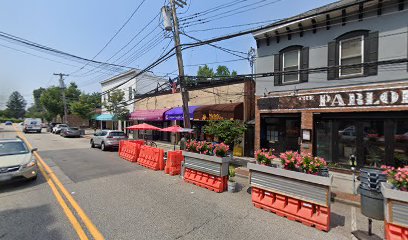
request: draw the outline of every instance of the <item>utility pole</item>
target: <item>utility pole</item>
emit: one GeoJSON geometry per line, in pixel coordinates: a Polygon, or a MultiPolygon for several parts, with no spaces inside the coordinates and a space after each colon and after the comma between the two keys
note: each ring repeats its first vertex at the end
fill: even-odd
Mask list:
{"type": "Polygon", "coordinates": [[[68,113],[66,100],[65,93],[65,86],[63,77],[65,76],[69,76],[68,74],[58,73],[56,73],[52,74],[60,77],[59,80],[60,87],[62,91],[62,97],[64,108],[64,110],[63,123],[67,124],[67,117],[68,113]]]}
{"type": "MultiPolygon", "coordinates": [[[[182,8],[187,3],[182,0],[170,0],[171,11],[172,13],[173,32],[176,51],[179,74],[178,78],[179,82],[183,105],[183,109],[184,125],[185,128],[191,128],[190,117],[188,103],[189,99],[188,92],[186,88],[186,84],[184,76],[184,69],[181,49],[180,44],[179,28],[176,10],[176,4],[182,8]]],[[[164,13],[166,13],[166,9],[164,9],[164,13]]]]}

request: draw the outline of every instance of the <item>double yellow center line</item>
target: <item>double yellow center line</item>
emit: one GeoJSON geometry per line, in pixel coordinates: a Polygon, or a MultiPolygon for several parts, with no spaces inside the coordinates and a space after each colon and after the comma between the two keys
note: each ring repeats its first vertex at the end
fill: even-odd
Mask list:
{"type": "MultiPolygon", "coordinates": [[[[81,240],[87,240],[89,239],[83,228],[71,209],[70,208],[67,203],[68,202],[75,211],[87,229],[94,239],[99,240],[103,240],[104,238],[100,232],[85,213],[76,201],[61,182],[49,166],[45,162],[39,154],[35,150],[34,155],[38,161],[38,165],[41,172],[44,176],[54,195],[77,234],[81,240]],[[65,199],[61,196],[63,195],[65,199]]],[[[24,140],[30,149],[33,149],[32,145],[28,142],[27,138],[14,126],[13,126],[19,137],[24,140]]]]}

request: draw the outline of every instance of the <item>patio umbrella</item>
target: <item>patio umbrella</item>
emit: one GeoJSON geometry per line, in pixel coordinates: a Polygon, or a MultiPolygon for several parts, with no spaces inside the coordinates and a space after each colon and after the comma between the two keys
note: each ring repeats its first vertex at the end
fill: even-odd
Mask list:
{"type": "MultiPolygon", "coordinates": [[[[176,133],[189,132],[193,131],[193,129],[183,128],[177,125],[175,125],[173,126],[161,129],[160,131],[176,133]]],[[[174,151],[176,147],[176,142],[174,145],[174,151]]]]}
{"type": "Polygon", "coordinates": [[[125,129],[132,130],[144,130],[143,139],[145,139],[146,132],[144,131],[149,130],[161,130],[161,129],[152,125],[147,124],[145,123],[141,123],[143,124],[139,124],[128,127],[125,129]]]}

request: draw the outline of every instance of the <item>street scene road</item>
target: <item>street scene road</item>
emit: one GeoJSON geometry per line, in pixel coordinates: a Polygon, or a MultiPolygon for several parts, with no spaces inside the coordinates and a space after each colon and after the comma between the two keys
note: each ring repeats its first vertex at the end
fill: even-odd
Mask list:
{"type": "MultiPolygon", "coordinates": [[[[40,155],[106,239],[258,239],[268,235],[278,239],[351,239],[351,230],[366,230],[368,226],[367,218],[361,215],[359,208],[332,202],[332,219],[330,232],[326,233],[280,217],[272,213],[252,207],[250,191],[247,179],[239,179],[240,191],[236,193],[217,193],[186,183],[178,176],[169,176],[160,171],[156,172],[120,159],[115,151],[103,152],[98,149],[91,149],[87,138],[67,139],[48,133],[28,134],[24,135],[32,146],[39,148],[40,155]]],[[[0,189],[0,233],[1,239],[77,239],[77,235],[46,182],[45,177],[41,174],[35,182],[17,182],[10,185],[2,185],[0,189]]],[[[0,138],[16,137],[15,127],[3,125],[0,131],[0,138]]],[[[381,221],[374,221],[374,233],[381,237],[383,230],[381,221]]],[[[89,233],[85,225],[81,223],[87,234],[89,233]]],[[[76,218],[80,219],[76,213],[76,218]]]]}

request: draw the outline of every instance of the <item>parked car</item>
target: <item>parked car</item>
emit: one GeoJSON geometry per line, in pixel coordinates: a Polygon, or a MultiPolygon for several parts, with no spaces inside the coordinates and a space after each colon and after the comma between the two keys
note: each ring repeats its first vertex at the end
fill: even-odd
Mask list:
{"type": "Polygon", "coordinates": [[[54,134],[59,134],[61,131],[61,129],[66,128],[70,127],[69,126],[65,124],[56,124],[52,131],[54,134]]]}
{"type": "Polygon", "coordinates": [[[95,133],[90,142],[92,148],[99,147],[100,147],[102,151],[106,151],[109,148],[117,148],[119,147],[119,143],[120,141],[128,138],[128,137],[123,131],[113,130],[103,130],[95,133]]]}
{"type": "Polygon", "coordinates": [[[58,122],[50,122],[52,123],[48,123],[48,132],[53,132],[53,128],[58,124],[62,124],[58,122]]]}
{"type": "Polygon", "coordinates": [[[73,127],[66,127],[68,128],[63,128],[61,131],[60,135],[64,137],[79,137],[81,136],[81,132],[79,128],[73,127]]]}
{"type": "Polygon", "coordinates": [[[29,179],[36,179],[38,171],[37,161],[32,153],[38,149],[34,148],[30,151],[24,141],[19,138],[15,138],[13,139],[0,139],[0,181],[5,181],[18,178],[29,179]]]}
{"type": "Polygon", "coordinates": [[[30,132],[34,132],[41,133],[42,127],[42,120],[39,118],[27,118],[24,120],[23,131],[25,133],[30,132]]]}
{"type": "Polygon", "coordinates": [[[11,121],[7,121],[6,120],[5,125],[12,125],[14,123],[11,121]]]}

